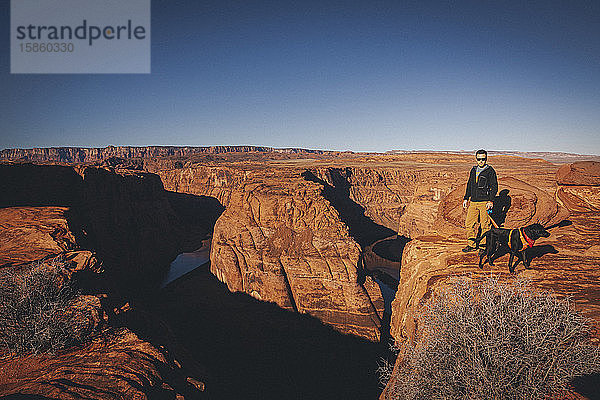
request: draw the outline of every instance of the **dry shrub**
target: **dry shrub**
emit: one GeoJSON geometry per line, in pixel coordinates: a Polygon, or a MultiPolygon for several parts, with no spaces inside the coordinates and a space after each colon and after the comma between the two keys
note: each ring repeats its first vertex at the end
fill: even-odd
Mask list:
{"type": "Polygon", "coordinates": [[[383,379],[389,378],[386,394],[387,399],[539,399],[556,398],[564,395],[567,386],[574,377],[600,371],[600,350],[591,341],[591,321],[574,311],[570,299],[557,300],[548,292],[533,291],[528,282],[518,278],[507,283],[500,283],[497,278],[491,277],[478,285],[464,278],[426,303],[417,318],[418,329],[414,344],[399,349],[401,362],[393,372],[390,363],[379,368],[383,379]]]}
{"type": "Polygon", "coordinates": [[[60,258],[49,261],[33,263],[24,271],[0,270],[0,351],[18,354],[30,353],[52,352],[82,341],[91,333],[90,320],[76,304],[78,294],[64,277],[64,263],[60,258]]]}

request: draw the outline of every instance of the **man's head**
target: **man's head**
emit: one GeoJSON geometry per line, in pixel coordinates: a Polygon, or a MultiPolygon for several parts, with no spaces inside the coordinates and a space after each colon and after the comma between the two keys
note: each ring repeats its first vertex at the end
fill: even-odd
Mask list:
{"type": "Polygon", "coordinates": [[[476,155],[477,165],[480,167],[486,166],[485,165],[487,161],[487,151],[486,151],[482,149],[481,150],[477,150],[476,155]]]}

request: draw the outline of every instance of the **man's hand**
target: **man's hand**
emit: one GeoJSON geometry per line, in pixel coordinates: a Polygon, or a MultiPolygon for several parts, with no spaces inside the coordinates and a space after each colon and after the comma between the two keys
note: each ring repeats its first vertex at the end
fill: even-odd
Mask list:
{"type": "Polygon", "coordinates": [[[466,209],[468,204],[468,200],[463,200],[463,208],[466,209]]]}
{"type": "Polygon", "coordinates": [[[493,202],[489,201],[488,201],[486,205],[487,210],[491,210],[493,207],[493,202]]]}

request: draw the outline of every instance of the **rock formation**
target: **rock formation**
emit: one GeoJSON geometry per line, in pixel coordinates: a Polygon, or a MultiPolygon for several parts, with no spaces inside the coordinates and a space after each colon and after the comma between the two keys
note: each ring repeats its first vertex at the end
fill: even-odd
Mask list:
{"type": "Polygon", "coordinates": [[[25,396],[14,398],[107,399],[124,398],[129,399],[182,398],[202,399],[209,397],[204,395],[204,383],[191,376],[187,376],[178,361],[170,357],[166,351],[157,349],[147,342],[142,340],[129,330],[122,329],[113,333],[110,339],[98,339],[81,347],[62,352],[56,355],[42,355],[0,360],[0,395],[25,396]]]}
{"type": "Polygon", "coordinates": [[[211,271],[232,290],[246,292],[259,299],[275,302],[283,307],[310,314],[346,333],[351,333],[375,339],[379,336],[379,319],[376,307],[373,303],[382,302],[380,297],[372,299],[364,288],[357,283],[357,268],[361,249],[351,237],[346,226],[340,220],[338,212],[320,194],[322,187],[305,180],[298,174],[282,175],[277,183],[255,178],[239,190],[232,193],[225,212],[219,219],[215,227],[211,255],[211,271]]]}

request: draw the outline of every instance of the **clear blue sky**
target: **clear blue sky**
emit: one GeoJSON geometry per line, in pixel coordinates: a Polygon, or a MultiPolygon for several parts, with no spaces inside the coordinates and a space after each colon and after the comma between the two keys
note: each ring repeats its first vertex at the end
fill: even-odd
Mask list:
{"type": "Polygon", "coordinates": [[[148,75],[10,75],[9,70],[9,1],[0,4],[0,91],[0,148],[21,147],[135,145],[256,145],[362,151],[385,151],[395,149],[470,150],[483,147],[492,150],[555,151],[600,154],[600,1],[551,1],[359,1],[242,1],[152,0],[152,73],[148,75]]]}

